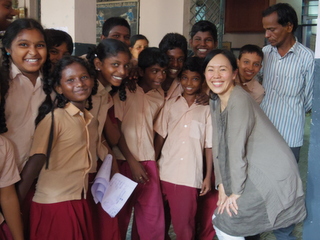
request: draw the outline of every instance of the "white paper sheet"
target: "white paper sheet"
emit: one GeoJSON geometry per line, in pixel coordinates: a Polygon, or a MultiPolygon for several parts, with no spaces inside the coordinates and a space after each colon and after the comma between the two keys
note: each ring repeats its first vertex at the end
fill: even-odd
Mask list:
{"type": "Polygon", "coordinates": [[[92,193],[95,203],[101,202],[102,207],[111,217],[115,217],[116,215],[121,209],[130,196],[137,185],[137,183],[131,180],[123,175],[119,173],[114,174],[110,181],[110,178],[112,162],[112,155],[108,154],[98,172],[93,185],[91,189],[92,193]]]}

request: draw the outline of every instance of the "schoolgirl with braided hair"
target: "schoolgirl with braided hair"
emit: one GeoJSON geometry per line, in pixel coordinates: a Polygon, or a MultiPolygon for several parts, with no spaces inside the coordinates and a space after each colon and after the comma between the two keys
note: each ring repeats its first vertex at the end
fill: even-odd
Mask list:
{"type": "Polygon", "coordinates": [[[56,93],[56,98],[53,105],[53,109],[38,123],[35,133],[30,155],[31,156],[21,174],[21,180],[18,185],[18,190],[23,198],[35,177],[39,177],[30,210],[30,238],[51,240],[62,239],[71,240],[76,239],[89,240],[96,239],[93,232],[91,214],[86,197],[88,189],[88,175],[92,165],[92,158],[89,149],[89,132],[88,127],[93,117],[87,109],[92,108],[91,95],[97,92],[97,82],[95,78],[95,74],[85,60],[74,56],[64,56],[56,65],[50,79],[50,86],[56,93]]]}
{"type": "Polygon", "coordinates": [[[50,61],[48,56],[47,41],[43,28],[40,23],[33,19],[18,19],[9,25],[2,39],[3,46],[2,51],[3,62],[1,68],[1,72],[3,80],[1,83],[3,87],[1,97],[2,97],[1,106],[5,113],[4,117],[6,123],[5,127],[9,130],[4,135],[12,142],[14,149],[16,162],[20,172],[28,158],[34,132],[35,128],[35,119],[38,114],[39,107],[44,100],[48,103],[48,107],[51,108],[51,89],[47,82],[50,69],[50,61]]]}
{"type": "MultiPolygon", "coordinates": [[[[92,167],[89,178],[93,180],[106,154],[105,148],[108,148],[107,153],[113,154],[110,148],[118,143],[120,136],[120,131],[118,128],[117,122],[114,116],[112,95],[113,97],[117,91],[122,102],[126,97],[123,81],[128,75],[131,54],[126,44],[118,40],[112,39],[104,39],[93,49],[90,50],[86,56],[92,67],[96,71],[97,77],[99,83],[98,92],[93,98],[93,109],[90,111],[94,117],[89,127],[91,139],[90,144],[90,148],[92,156],[96,156],[97,161],[93,161],[92,167]]],[[[88,200],[91,206],[94,222],[94,229],[97,234],[97,240],[120,240],[120,234],[118,226],[118,221],[117,217],[111,218],[103,209],[100,204],[95,204],[90,191],[88,193],[88,200]]],[[[118,168],[115,156],[113,159],[112,172],[118,172],[118,168]]]]}

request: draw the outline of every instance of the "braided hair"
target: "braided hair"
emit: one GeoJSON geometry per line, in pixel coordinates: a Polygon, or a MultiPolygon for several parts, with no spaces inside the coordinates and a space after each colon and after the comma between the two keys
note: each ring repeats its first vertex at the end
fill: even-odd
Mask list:
{"type": "MultiPolygon", "coordinates": [[[[18,19],[11,23],[8,27],[2,39],[3,47],[1,48],[3,60],[1,68],[1,77],[2,79],[0,83],[1,85],[1,98],[0,111],[5,111],[5,98],[8,92],[10,84],[11,78],[10,80],[11,62],[11,55],[7,51],[7,49],[11,49],[11,45],[21,31],[26,30],[30,30],[35,29],[39,31],[43,36],[46,44],[48,43],[44,30],[40,23],[33,19],[27,18],[21,18],[23,19],[18,19]]],[[[48,83],[48,81],[51,65],[47,48],[47,57],[45,62],[42,67],[43,77],[42,81],[43,83],[43,90],[46,95],[45,101],[47,105],[47,108],[51,108],[52,104],[51,96],[50,95],[52,91],[48,83]]],[[[4,128],[6,128],[5,119],[5,115],[1,116],[1,124],[4,124],[4,128]]],[[[44,111],[44,109],[39,109],[39,111],[44,111]]]]}
{"type": "MultiPolygon", "coordinates": [[[[97,58],[102,62],[103,62],[103,60],[110,57],[117,56],[119,52],[127,54],[131,59],[131,54],[129,49],[126,44],[118,40],[112,39],[103,39],[95,48],[89,49],[89,50],[86,57],[88,61],[91,65],[94,70],[95,68],[94,59],[97,58]]],[[[118,90],[119,92],[119,96],[121,101],[125,101],[126,100],[126,96],[125,85],[126,80],[127,79],[123,80],[120,86],[112,86],[112,90],[110,92],[111,95],[114,95],[118,90]]],[[[97,75],[98,74],[98,70],[96,70],[97,75]]]]}
{"type": "MultiPolygon", "coordinates": [[[[92,79],[94,79],[94,86],[92,90],[91,94],[87,100],[87,104],[86,109],[88,110],[92,109],[92,100],[91,96],[96,94],[98,87],[98,83],[96,79],[95,72],[90,66],[87,61],[79,57],[73,56],[64,56],[55,66],[51,75],[49,79],[49,87],[56,92],[56,97],[52,106],[51,109],[45,108],[47,110],[43,112],[39,112],[37,119],[37,124],[51,111],[51,123],[49,139],[48,146],[47,150],[46,169],[48,168],[52,145],[53,140],[54,124],[54,111],[55,107],[64,108],[69,101],[64,95],[59,93],[54,90],[56,86],[60,85],[60,81],[62,77],[62,73],[70,64],[77,63],[81,65],[85,68],[92,79]]],[[[44,102],[42,105],[46,104],[44,102]]]]}

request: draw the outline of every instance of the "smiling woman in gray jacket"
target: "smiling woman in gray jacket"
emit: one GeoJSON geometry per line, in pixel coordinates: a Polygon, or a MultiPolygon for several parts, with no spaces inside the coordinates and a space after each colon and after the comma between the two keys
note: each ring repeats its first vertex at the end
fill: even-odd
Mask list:
{"type": "Polygon", "coordinates": [[[240,236],[232,239],[245,239],[241,236],[253,235],[266,231],[289,228],[288,236],[296,223],[302,221],[306,215],[303,189],[296,161],[289,147],[264,113],[247,92],[233,83],[237,73],[236,59],[231,52],[224,50],[213,50],[207,56],[204,62],[206,80],[209,87],[213,93],[213,97],[210,101],[213,125],[213,151],[216,182],[216,186],[219,190],[219,196],[218,207],[215,213],[214,223],[219,239],[227,239],[231,236],[240,236]]]}

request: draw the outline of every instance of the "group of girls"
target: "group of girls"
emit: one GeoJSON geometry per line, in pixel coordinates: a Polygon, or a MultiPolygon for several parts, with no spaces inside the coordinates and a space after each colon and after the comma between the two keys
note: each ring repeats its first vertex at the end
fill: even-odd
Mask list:
{"type": "MultiPolygon", "coordinates": [[[[22,229],[18,200],[23,203],[21,212],[26,216],[30,210],[30,225],[25,220],[25,229],[29,230],[25,237],[33,240],[68,239],[90,240],[95,239],[121,239],[117,219],[112,219],[102,210],[101,206],[93,203],[90,187],[101,162],[113,146],[117,145],[122,136],[112,113],[113,96],[125,100],[126,96],[122,82],[129,74],[131,55],[128,48],[127,31],[123,35],[124,43],[109,38],[109,33],[125,30],[121,26],[104,33],[105,37],[97,47],[89,51],[86,60],[72,56],[64,56],[52,69],[48,52],[48,41],[43,28],[37,21],[30,19],[18,19],[9,25],[2,40],[3,45],[2,52],[3,61],[1,71],[1,118],[0,153],[6,165],[0,165],[4,169],[9,169],[10,176],[1,175],[1,190],[0,201],[6,221],[0,227],[5,239],[24,239],[22,229]],[[33,194],[32,185],[37,178],[36,188],[33,194]],[[17,190],[18,198],[14,190],[14,185],[18,181],[17,190]],[[13,203],[9,208],[8,199],[13,203]],[[119,94],[112,96],[118,90],[119,94]]],[[[229,143],[228,139],[213,141],[213,146],[219,155],[215,167],[220,191],[218,215],[215,221],[220,235],[225,232],[235,235],[250,235],[292,223],[294,220],[284,221],[295,217],[295,212],[283,212],[276,218],[282,208],[272,213],[273,220],[266,226],[262,224],[253,231],[232,231],[222,223],[227,222],[230,227],[239,222],[230,221],[227,214],[242,217],[242,208],[252,210],[248,204],[243,205],[240,195],[247,192],[246,183],[250,194],[252,189],[257,192],[251,181],[243,181],[241,186],[236,185],[238,191],[233,193],[233,186],[228,181],[231,169],[219,166],[222,160],[229,161],[227,147],[229,143]],[[218,141],[224,141],[219,146],[218,141]]],[[[228,107],[228,99],[232,90],[239,93],[233,82],[236,72],[233,63],[233,58],[223,52],[214,52],[206,58],[205,70],[208,87],[222,99],[217,104],[211,100],[212,108],[220,107],[221,115],[228,107]]],[[[298,220],[303,219],[305,210],[301,206],[303,195],[296,168],[289,155],[287,164],[293,171],[289,178],[297,180],[297,189],[290,203],[284,202],[293,210],[298,209],[300,213],[298,220]]],[[[202,31],[210,35],[195,33],[192,39],[195,54],[208,54],[216,45],[216,41],[209,31],[202,31]]],[[[263,214],[257,216],[258,220],[270,219],[268,205],[263,214]]],[[[213,126],[228,133],[226,126],[214,121],[213,126]]],[[[114,160],[112,171],[117,172],[119,167],[114,160]]],[[[244,145],[251,140],[250,136],[244,136],[244,145]]],[[[259,204],[264,205],[264,200],[261,196],[257,198],[259,204]]],[[[243,157],[244,165],[252,163],[243,157]]],[[[148,175],[144,175],[144,179],[148,181],[148,175]]],[[[225,135],[218,135],[221,139],[225,135]]],[[[281,178],[281,171],[277,177],[281,178]]]]}

